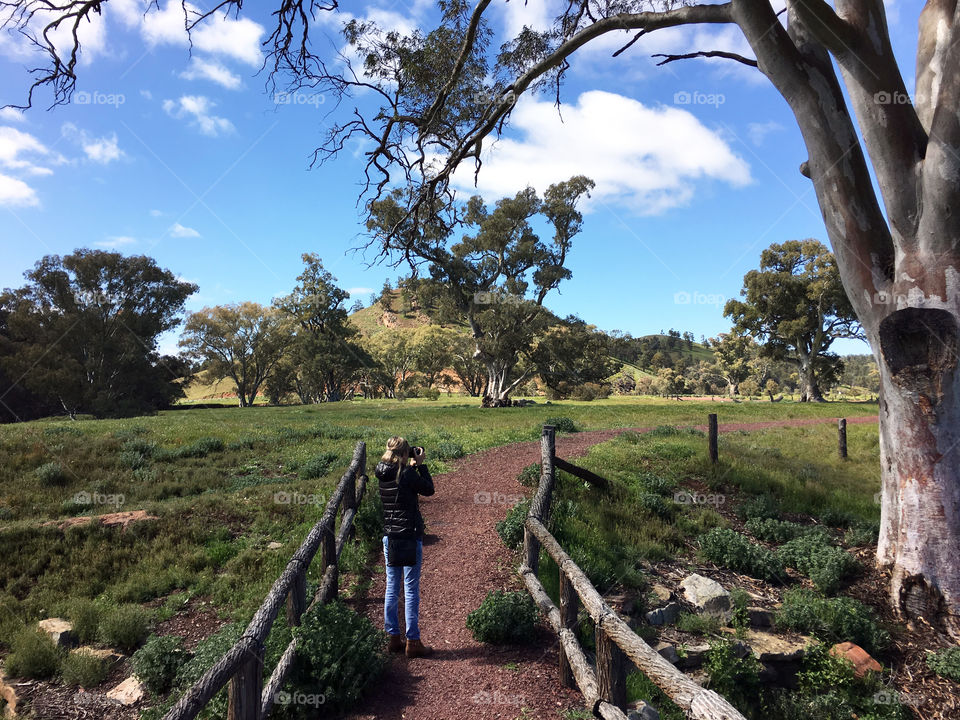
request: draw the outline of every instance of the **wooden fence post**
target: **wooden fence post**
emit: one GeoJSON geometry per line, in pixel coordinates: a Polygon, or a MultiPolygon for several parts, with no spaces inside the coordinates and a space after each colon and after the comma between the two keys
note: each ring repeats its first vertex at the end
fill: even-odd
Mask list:
{"type": "Polygon", "coordinates": [[[306,568],[303,568],[301,572],[297,574],[288,593],[286,603],[286,615],[288,626],[294,626],[299,625],[301,618],[307,607],[306,586],[306,568]]]}
{"type": "MultiPolygon", "coordinates": [[[[531,505],[530,513],[543,524],[547,523],[549,515],[553,484],[554,480],[555,430],[554,426],[544,425],[542,430],[541,445],[541,479],[531,505]]],[[[524,534],[524,553],[527,566],[537,575],[539,570],[539,563],[540,543],[525,527],[524,534]]]]}
{"type": "MultiPolygon", "coordinates": [[[[579,607],[579,598],[572,584],[563,569],[559,568],[560,592],[560,619],[561,627],[574,631],[576,627],[579,607]]],[[[561,642],[559,655],[560,675],[560,681],[563,686],[576,689],[577,686],[571,665],[563,644],[561,642]]]]}
{"type": "Polygon", "coordinates": [[[228,683],[228,707],[227,720],[260,720],[261,695],[263,679],[264,646],[262,642],[257,642],[252,650],[248,651],[248,657],[228,683]]]}
{"type": "Polygon", "coordinates": [[[626,706],[627,699],[626,686],[625,658],[623,653],[598,622],[595,626],[597,679],[600,698],[622,709],[626,706]]]}
{"type": "Polygon", "coordinates": [[[547,492],[544,497],[544,503],[540,519],[544,525],[548,526],[552,503],[552,497],[555,481],[555,460],[556,456],[555,427],[545,425],[542,430],[541,443],[541,460],[542,472],[547,478],[547,492]]]}
{"type": "Polygon", "coordinates": [[[838,454],[841,459],[846,459],[848,455],[847,450],[846,418],[842,418],[838,420],[838,454]]]}
{"type": "Polygon", "coordinates": [[[717,413],[710,413],[708,417],[709,427],[709,455],[711,463],[716,464],[718,463],[718,432],[717,413]]]}
{"type": "Polygon", "coordinates": [[[337,599],[338,595],[338,564],[336,552],[335,515],[329,525],[324,527],[321,548],[322,567],[325,574],[328,567],[333,566],[333,577],[332,584],[328,601],[337,599]]]}

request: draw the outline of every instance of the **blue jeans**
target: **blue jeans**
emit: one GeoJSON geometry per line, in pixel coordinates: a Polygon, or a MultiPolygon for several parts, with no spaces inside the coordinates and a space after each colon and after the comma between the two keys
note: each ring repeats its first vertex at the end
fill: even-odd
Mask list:
{"type": "Polygon", "coordinates": [[[399,591],[402,577],[403,582],[406,635],[406,639],[415,640],[420,638],[418,619],[419,611],[419,588],[422,560],[422,540],[417,540],[417,565],[402,567],[391,567],[387,565],[387,536],[382,538],[386,573],[386,582],[384,612],[385,631],[392,636],[401,635],[398,613],[399,591]]]}

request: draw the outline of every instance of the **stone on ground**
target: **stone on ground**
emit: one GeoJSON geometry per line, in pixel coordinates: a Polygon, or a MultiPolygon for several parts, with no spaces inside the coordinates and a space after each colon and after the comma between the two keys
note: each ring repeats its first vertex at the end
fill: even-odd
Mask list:
{"type": "Polygon", "coordinates": [[[645,615],[647,622],[651,625],[662,625],[671,624],[677,620],[680,610],[679,604],[675,602],[669,602],[666,606],[647,612],[645,615]]]}
{"type": "Polygon", "coordinates": [[[38,622],[38,629],[48,635],[57,647],[69,647],[76,644],[76,640],[71,623],[61,618],[49,618],[38,622]]]}
{"type": "Polygon", "coordinates": [[[862,677],[869,671],[873,671],[878,672],[882,671],[882,666],[868,653],[861,647],[851,642],[842,642],[831,647],[830,652],[833,655],[844,658],[853,664],[856,677],[862,677]]]}
{"type": "Polygon", "coordinates": [[[130,706],[135,704],[143,698],[144,694],[144,689],[140,681],[135,676],[131,676],[107,693],[107,698],[116,701],[125,706],[130,706]]]}
{"type": "Polygon", "coordinates": [[[660,720],[659,712],[653,707],[644,701],[639,700],[627,705],[627,718],[630,720],[660,720]]]}
{"type": "Polygon", "coordinates": [[[16,717],[19,699],[13,682],[8,679],[2,669],[0,669],[0,696],[5,702],[4,713],[6,717],[16,717]]]}
{"type": "Polygon", "coordinates": [[[730,594],[716,581],[698,574],[691,574],[681,582],[684,598],[701,613],[718,617],[725,618],[729,613],[731,607],[730,594]]]}

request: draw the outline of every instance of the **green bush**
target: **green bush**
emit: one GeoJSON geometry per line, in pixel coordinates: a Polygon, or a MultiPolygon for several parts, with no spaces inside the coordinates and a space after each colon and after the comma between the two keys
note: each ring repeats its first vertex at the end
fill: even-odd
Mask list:
{"type": "Polygon", "coordinates": [[[146,457],[138,452],[126,451],[122,451],[119,455],[119,462],[122,466],[127,467],[133,470],[137,470],[142,468],[146,465],[148,461],[146,457]]]}
{"type": "Polygon", "coordinates": [[[872,654],[879,654],[890,644],[890,635],[878,625],[873,611],[858,601],[849,597],[823,598],[814,591],[803,588],[795,588],[785,592],[782,605],[776,616],[776,626],[813,635],[822,641],[834,643],[848,641],[856,643],[872,654]]]}
{"type": "Polygon", "coordinates": [[[939,675],[960,683],[960,647],[952,647],[945,649],[928,653],[926,661],[929,668],[939,675]]]}
{"type": "Polygon", "coordinates": [[[669,518],[673,516],[675,506],[664,499],[661,495],[651,492],[641,492],[635,495],[634,499],[638,507],[649,514],[661,518],[669,518]]]}
{"type": "Polygon", "coordinates": [[[777,556],[784,565],[792,567],[812,580],[817,589],[826,594],[833,594],[838,590],[845,579],[856,573],[859,566],[855,558],[842,549],[828,544],[823,535],[807,535],[794,538],[778,549],[777,556]]]}
{"type": "Polygon", "coordinates": [[[157,447],[156,443],[138,438],[125,441],[120,449],[124,452],[136,453],[146,458],[151,458],[157,447]]]}
{"type": "Polygon", "coordinates": [[[706,654],[703,667],[709,677],[708,687],[725,697],[739,709],[746,710],[755,705],[760,686],[759,677],[759,663],[752,652],[747,652],[743,657],[739,657],[735,643],[726,636],[711,642],[710,649],[706,654]]]}
{"type": "Polygon", "coordinates": [[[819,519],[826,526],[834,528],[848,528],[856,522],[856,518],[849,512],[841,510],[829,509],[821,513],[819,519]]]}
{"type": "Polygon", "coordinates": [[[131,658],[133,671],[151,692],[157,695],[166,694],[171,688],[178,672],[189,658],[183,647],[183,639],[178,636],[159,636],[153,635],[131,658]]]}
{"type": "Polygon", "coordinates": [[[663,496],[672,496],[677,487],[676,481],[645,471],[640,471],[635,478],[637,483],[646,490],[652,493],[663,496]]]}
{"type": "Polygon", "coordinates": [[[59,462],[48,462],[35,469],[35,475],[41,483],[47,486],[58,486],[66,483],[67,477],[63,467],[59,462]]]}
{"type": "Polygon", "coordinates": [[[151,612],[135,604],[120,605],[105,612],[100,624],[101,639],[108,645],[126,652],[131,652],[147,637],[152,616],[151,612]]]}
{"type": "Polygon", "coordinates": [[[300,476],[304,479],[315,479],[323,477],[329,473],[337,463],[339,458],[338,452],[330,451],[324,451],[304,463],[300,470],[300,476]]]}
{"type": "Polygon", "coordinates": [[[62,662],[62,680],[67,685],[74,685],[89,689],[99,686],[106,678],[109,672],[109,665],[104,659],[88,653],[74,650],[62,662]]]}
{"type": "Polygon", "coordinates": [[[12,677],[35,679],[46,679],[52,677],[58,672],[61,662],[61,657],[54,643],[46,633],[31,627],[25,627],[16,633],[10,643],[11,650],[5,661],[5,672],[12,677]]]}
{"type": "Polygon", "coordinates": [[[719,618],[711,615],[700,615],[695,613],[681,612],[677,620],[676,625],[677,629],[684,632],[700,635],[707,635],[719,632],[721,625],[719,618]]]}
{"type": "Polygon", "coordinates": [[[80,598],[71,602],[67,610],[67,614],[72,625],[73,631],[80,644],[88,644],[94,642],[98,639],[99,627],[101,619],[101,607],[91,600],[80,598]]]}
{"type": "Polygon", "coordinates": [[[528,486],[537,486],[541,478],[542,469],[540,463],[534,463],[525,467],[517,476],[517,480],[521,485],[528,486]]]}
{"type": "Polygon", "coordinates": [[[572,433],[580,431],[579,429],[571,418],[567,417],[553,417],[543,421],[542,425],[551,425],[555,428],[556,432],[572,433]]]}
{"type": "MultiPolygon", "coordinates": [[[[195,649],[192,658],[183,664],[174,681],[174,688],[178,691],[182,691],[188,688],[198,681],[206,671],[214,665],[236,642],[240,637],[244,628],[238,624],[227,624],[215,633],[201,641],[195,649]]],[[[215,718],[226,717],[227,707],[226,687],[216,694],[200,717],[215,718]]]]}
{"type": "Polygon", "coordinates": [[[822,526],[809,526],[787,521],[783,521],[772,518],[759,518],[755,517],[746,522],[746,529],[755,537],[764,541],[781,544],[802,536],[813,535],[825,536],[827,532],[822,526]]]}
{"type": "Polygon", "coordinates": [[[506,546],[512,549],[518,548],[523,539],[525,520],[530,508],[530,500],[528,499],[520,502],[510,508],[505,519],[497,523],[496,530],[498,534],[506,546]]]}
{"type": "Polygon", "coordinates": [[[774,553],[752,541],[744,535],[730,529],[717,527],[698,537],[701,553],[705,559],[732,570],[771,582],[781,582],[785,576],[781,561],[774,553]]]}
{"type": "MultiPolygon", "coordinates": [[[[297,640],[296,660],[288,687],[299,692],[321,696],[323,707],[332,710],[342,710],[354,705],[370,684],[378,678],[385,664],[384,650],[386,635],[367,618],[357,613],[338,600],[318,607],[304,616],[300,626],[293,628],[293,633],[297,640]]],[[[297,716],[314,718],[317,709],[308,704],[287,705],[297,716]]]]}
{"type": "Polygon", "coordinates": [[[863,546],[876,546],[879,534],[879,523],[869,524],[858,523],[847,530],[844,535],[844,542],[852,547],[863,546]]]}
{"type": "Polygon", "coordinates": [[[433,450],[433,455],[439,459],[455,459],[463,457],[465,453],[462,444],[451,440],[442,440],[436,444],[433,450]]]}
{"type": "Polygon", "coordinates": [[[778,518],[780,510],[778,501],[768,495],[759,495],[745,501],[738,507],[736,512],[741,519],[761,519],[778,518]]]}
{"type": "Polygon", "coordinates": [[[538,617],[538,611],[533,601],[525,591],[501,591],[489,591],[478,609],[468,614],[466,624],[476,641],[493,644],[523,643],[533,637],[538,617]]]}
{"type": "Polygon", "coordinates": [[[439,399],[441,393],[439,389],[434,387],[424,387],[419,389],[418,388],[416,395],[420,398],[435,401],[439,399]]]}

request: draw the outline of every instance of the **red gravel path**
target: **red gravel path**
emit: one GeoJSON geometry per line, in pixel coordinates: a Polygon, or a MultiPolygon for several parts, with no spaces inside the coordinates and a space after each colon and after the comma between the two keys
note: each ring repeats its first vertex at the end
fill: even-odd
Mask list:
{"type": "MultiPolygon", "coordinates": [[[[492,647],[476,642],[465,626],[466,615],[480,604],[488,590],[508,587],[521,588],[511,555],[497,536],[494,525],[507,514],[506,496],[531,492],[517,483],[516,476],[526,466],[540,460],[539,441],[502,446],[469,456],[456,464],[454,471],[435,477],[436,495],[420,500],[427,527],[421,583],[420,625],[423,641],[436,649],[432,657],[410,660],[401,655],[394,655],[379,682],[348,718],[352,720],[451,720],[458,717],[512,719],[559,719],[566,708],[583,707],[580,693],[559,686],[557,646],[553,634],[542,628],[531,646],[492,647]]],[[[592,445],[613,439],[627,429],[581,432],[557,438],[557,455],[568,459],[584,454],[592,445]]],[[[377,573],[366,596],[358,601],[358,607],[379,627],[383,626],[384,573],[377,573]]],[[[758,430],[773,427],[794,427],[835,421],[816,418],[766,422],[720,424],[719,431],[758,430]]],[[[848,418],[849,424],[877,422],[876,416],[848,418]]],[[[641,433],[651,428],[634,428],[641,433]]],[[[402,601],[399,615],[403,623],[402,601]]]]}

